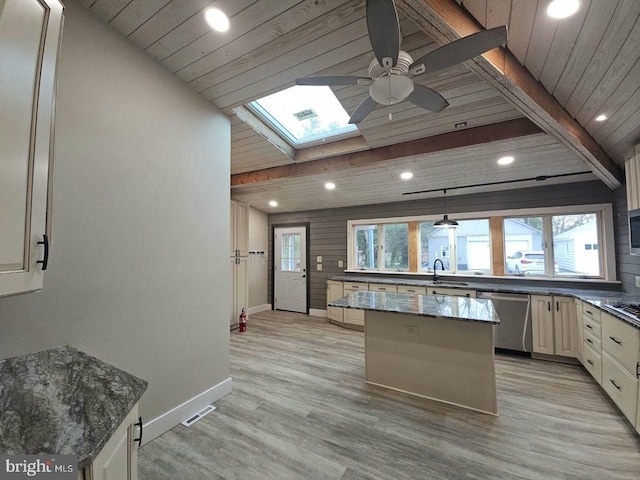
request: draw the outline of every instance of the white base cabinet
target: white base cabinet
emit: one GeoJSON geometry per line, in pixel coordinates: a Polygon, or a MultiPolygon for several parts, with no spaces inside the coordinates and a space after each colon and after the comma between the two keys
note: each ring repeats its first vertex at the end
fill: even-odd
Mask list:
{"type": "MultiPolygon", "coordinates": [[[[327,303],[334,301],[343,297],[343,282],[328,280],[327,283],[327,303]]],[[[334,322],[343,323],[343,309],[339,307],[335,307],[327,306],[327,311],[329,319],[334,322]]]]}
{"type": "Polygon", "coordinates": [[[135,424],[138,420],[138,405],[136,404],[116,431],[101,450],[92,463],[79,472],[79,480],[137,480],[137,446],[135,442],[137,431],[135,424]]]}
{"type": "Polygon", "coordinates": [[[574,299],[570,297],[531,295],[532,318],[533,352],[537,353],[576,358],[578,353],[577,313],[574,299]]]}

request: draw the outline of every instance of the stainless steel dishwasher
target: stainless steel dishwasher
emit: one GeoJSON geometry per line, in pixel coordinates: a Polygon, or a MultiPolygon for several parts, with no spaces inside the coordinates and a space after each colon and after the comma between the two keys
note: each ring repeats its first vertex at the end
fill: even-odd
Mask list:
{"type": "Polygon", "coordinates": [[[530,317],[530,296],[527,294],[482,292],[478,291],[477,298],[491,299],[500,320],[500,324],[495,326],[494,331],[495,347],[499,349],[521,352],[532,352],[532,333],[530,317]]]}

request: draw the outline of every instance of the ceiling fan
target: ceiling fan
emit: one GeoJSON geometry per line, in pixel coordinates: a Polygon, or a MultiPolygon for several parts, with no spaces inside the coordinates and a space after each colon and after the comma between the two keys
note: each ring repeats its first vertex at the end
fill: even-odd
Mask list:
{"type": "Polygon", "coordinates": [[[323,86],[369,85],[369,95],[356,109],[349,120],[350,124],[357,124],[373,111],[378,104],[391,105],[407,100],[417,106],[432,112],[439,112],[449,105],[447,100],[434,90],[413,82],[411,78],[416,76],[446,68],[468,60],[505,43],[507,39],[507,27],[502,26],[482,31],[454,41],[435,50],[414,61],[408,53],[400,49],[401,37],[397,13],[393,0],[366,0],[366,16],[369,37],[375,57],[369,65],[369,77],[353,76],[323,76],[299,78],[295,80],[296,85],[323,86]]]}

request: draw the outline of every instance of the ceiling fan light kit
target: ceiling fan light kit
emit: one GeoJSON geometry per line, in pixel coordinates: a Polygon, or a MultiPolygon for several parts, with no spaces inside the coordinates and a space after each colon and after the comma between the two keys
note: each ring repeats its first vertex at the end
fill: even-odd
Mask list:
{"type": "Polygon", "coordinates": [[[433,51],[414,61],[408,53],[400,49],[400,31],[397,13],[393,0],[366,0],[366,16],[369,37],[375,57],[369,65],[369,77],[341,76],[329,76],[309,77],[296,79],[296,84],[301,85],[345,86],[352,85],[369,85],[369,95],[356,109],[349,120],[350,124],[357,124],[373,111],[378,104],[387,105],[394,105],[406,100],[423,109],[436,113],[441,111],[449,105],[446,99],[437,92],[423,85],[415,84],[412,78],[428,72],[433,72],[456,65],[482,54],[505,43],[507,38],[506,26],[497,27],[458,39],[433,51]]]}

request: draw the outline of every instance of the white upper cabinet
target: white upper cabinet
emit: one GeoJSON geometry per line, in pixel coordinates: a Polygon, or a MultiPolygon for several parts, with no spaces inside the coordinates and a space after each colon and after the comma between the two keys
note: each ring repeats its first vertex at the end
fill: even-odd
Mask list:
{"type": "Polygon", "coordinates": [[[248,241],[249,219],[249,205],[244,203],[231,200],[230,205],[230,215],[231,247],[230,256],[248,256],[248,241]]]}
{"type": "Polygon", "coordinates": [[[0,0],[0,220],[0,296],[9,295],[41,289],[43,284],[43,271],[46,267],[48,245],[46,237],[48,184],[53,138],[54,101],[57,60],[63,17],[63,8],[59,0],[0,0]]]}

